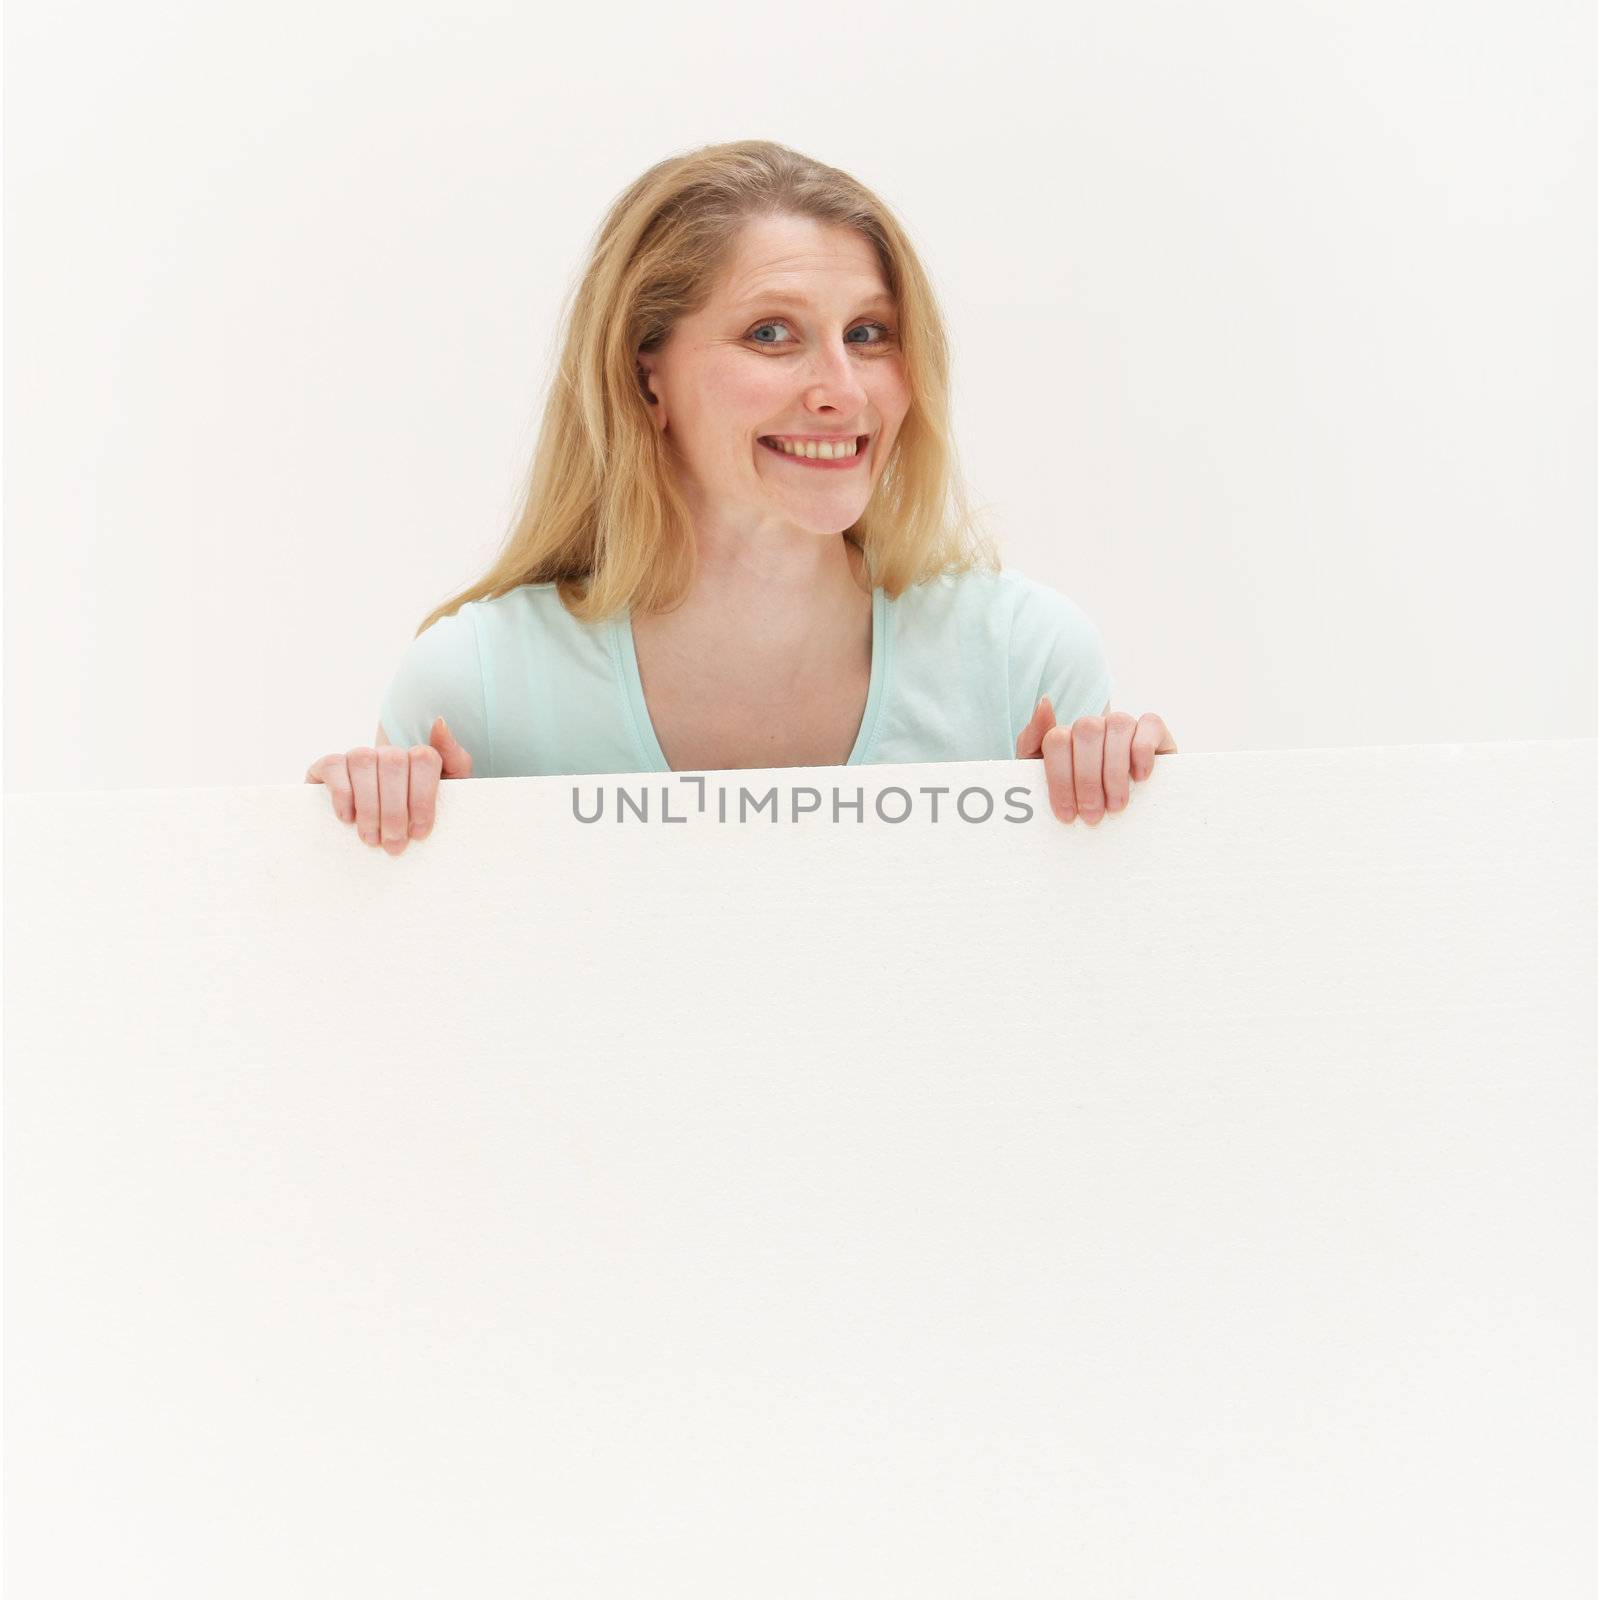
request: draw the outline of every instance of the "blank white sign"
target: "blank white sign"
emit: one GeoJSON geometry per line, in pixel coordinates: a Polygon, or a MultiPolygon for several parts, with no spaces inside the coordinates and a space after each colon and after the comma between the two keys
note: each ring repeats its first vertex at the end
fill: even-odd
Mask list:
{"type": "Polygon", "coordinates": [[[1040,761],[445,783],[435,835],[396,858],[362,845],[316,786],[9,795],[6,806],[7,1596],[738,1597],[1271,1597],[1591,1595],[1598,1586],[1598,1300],[1594,979],[1598,972],[1598,739],[1170,756],[1096,829],[1049,815],[1040,761]],[[739,790],[776,804],[739,820],[739,790]],[[650,810],[616,820],[621,790],[650,810]]]}

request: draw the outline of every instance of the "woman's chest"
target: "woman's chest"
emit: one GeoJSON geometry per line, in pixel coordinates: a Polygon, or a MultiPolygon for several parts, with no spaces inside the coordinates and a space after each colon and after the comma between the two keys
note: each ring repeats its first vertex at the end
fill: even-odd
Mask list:
{"type": "Polygon", "coordinates": [[[869,697],[871,673],[870,656],[811,677],[797,685],[749,676],[735,678],[664,657],[650,658],[645,647],[639,647],[639,670],[649,717],[666,762],[673,772],[846,764],[854,748],[869,697]]]}

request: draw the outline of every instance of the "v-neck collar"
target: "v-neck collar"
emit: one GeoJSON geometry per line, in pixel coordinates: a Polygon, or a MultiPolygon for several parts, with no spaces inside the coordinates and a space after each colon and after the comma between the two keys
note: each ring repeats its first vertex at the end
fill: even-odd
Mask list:
{"type": "MultiPolygon", "coordinates": [[[[630,610],[611,618],[611,652],[638,750],[644,761],[643,771],[672,772],[663,753],[644,697],[630,610]]],[[[867,700],[857,735],[846,765],[859,765],[872,743],[884,693],[891,650],[891,608],[881,585],[872,590],[872,639],[870,680],[867,700]]]]}

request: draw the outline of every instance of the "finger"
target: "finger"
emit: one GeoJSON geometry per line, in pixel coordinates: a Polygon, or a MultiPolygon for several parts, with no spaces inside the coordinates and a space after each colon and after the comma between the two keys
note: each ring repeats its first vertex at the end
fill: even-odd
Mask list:
{"type": "Polygon", "coordinates": [[[347,765],[353,794],[356,815],[355,820],[358,836],[366,843],[374,846],[379,843],[380,822],[376,751],[370,747],[359,747],[348,752],[347,765]]]}
{"type": "Polygon", "coordinates": [[[1104,814],[1104,794],[1102,778],[1103,755],[1105,739],[1103,717],[1082,716],[1071,727],[1074,786],[1077,813],[1091,826],[1097,826],[1104,814]]]}
{"type": "Polygon", "coordinates": [[[446,778],[469,778],[472,774],[472,756],[451,734],[444,717],[436,718],[429,735],[429,746],[438,751],[442,762],[442,776],[446,778]]]}
{"type": "Polygon", "coordinates": [[[438,785],[442,768],[442,759],[438,750],[429,745],[411,747],[409,751],[409,831],[411,839],[424,839],[431,831],[435,823],[438,785]]]}
{"type": "Polygon", "coordinates": [[[355,819],[354,801],[344,754],[331,754],[314,763],[307,773],[305,782],[325,784],[329,788],[331,806],[336,817],[347,824],[355,819]]]}
{"type": "Polygon", "coordinates": [[[377,768],[382,846],[389,854],[398,854],[403,850],[406,840],[410,760],[407,749],[389,744],[377,750],[377,768]]]}
{"type": "Polygon", "coordinates": [[[1031,719],[1018,736],[1016,748],[1016,758],[1032,759],[1041,756],[1042,739],[1049,729],[1058,724],[1049,697],[1045,696],[1040,699],[1031,719]]]}
{"type": "Polygon", "coordinates": [[[1140,782],[1152,775],[1156,754],[1177,753],[1177,747],[1162,719],[1155,713],[1146,713],[1138,719],[1132,742],[1132,776],[1140,782]]]}
{"type": "Polygon", "coordinates": [[[1117,814],[1128,806],[1131,795],[1131,745],[1138,722],[1128,713],[1113,711],[1104,720],[1103,784],[1106,811],[1117,814]]]}
{"type": "Polygon", "coordinates": [[[1044,761],[1047,790],[1051,809],[1058,820],[1064,823],[1071,823],[1077,814],[1072,773],[1073,754],[1070,730],[1056,725],[1043,737],[1041,754],[1044,761]]]}

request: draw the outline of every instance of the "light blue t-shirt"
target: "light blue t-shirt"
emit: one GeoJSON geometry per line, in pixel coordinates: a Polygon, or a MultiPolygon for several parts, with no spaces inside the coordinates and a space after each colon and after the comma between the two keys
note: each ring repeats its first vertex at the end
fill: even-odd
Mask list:
{"type": "MultiPolygon", "coordinates": [[[[628,613],[589,625],[572,617],[561,603],[555,582],[522,585],[497,597],[465,603],[411,641],[381,703],[381,726],[398,746],[424,745],[437,715],[472,756],[474,777],[670,772],[645,702],[628,613]]],[[[1061,725],[1104,711],[1114,687],[1100,632],[1073,600],[1007,567],[999,572],[945,574],[905,589],[896,601],[875,588],[869,695],[848,765],[1014,759],[1016,739],[1045,693],[1061,725]]]]}

